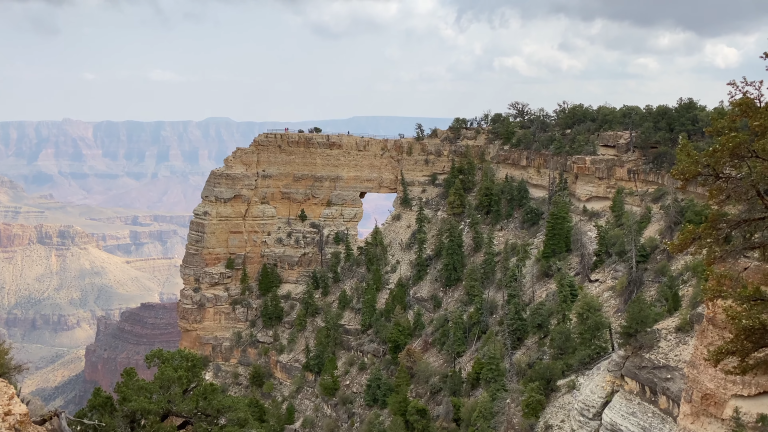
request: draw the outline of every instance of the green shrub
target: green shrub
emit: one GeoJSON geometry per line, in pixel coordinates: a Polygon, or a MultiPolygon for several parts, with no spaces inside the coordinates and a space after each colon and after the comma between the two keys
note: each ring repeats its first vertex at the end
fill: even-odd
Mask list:
{"type": "Polygon", "coordinates": [[[622,346],[635,345],[645,345],[647,341],[639,339],[645,334],[661,319],[663,314],[650,302],[643,295],[639,295],[630,301],[626,309],[624,322],[620,328],[619,334],[622,346]]]}
{"type": "Polygon", "coordinates": [[[301,207],[298,217],[303,224],[304,221],[305,223],[308,218],[308,217],[303,207],[302,209],[301,207]]]}
{"type": "Polygon", "coordinates": [[[522,412],[524,418],[529,419],[538,420],[545,408],[547,401],[543,389],[539,383],[533,383],[524,387],[523,396],[521,403],[522,412]]]}
{"type": "Polygon", "coordinates": [[[234,258],[232,257],[228,257],[226,262],[225,265],[225,269],[230,270],[234,270],[234,263],[235,265],[234,258]]]}

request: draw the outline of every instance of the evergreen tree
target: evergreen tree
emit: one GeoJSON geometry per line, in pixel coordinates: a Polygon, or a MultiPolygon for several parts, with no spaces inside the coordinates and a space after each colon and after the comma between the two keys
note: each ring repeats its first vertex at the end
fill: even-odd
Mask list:
{"type": "Polygon", "coordinates": [[[241,295],[245,295],[250,294],[250,278],[247,269],[244,263],[240,279],[241,293],[241,295]]]}
{"type": "Polygon", "coordinates": [[[388,264],[388,250],[381,230],[377,224],[371,232],[366,238],[363,247],[363,252],[366,268],[370,273],[375,268],[382,269],[386,268],[388,264]]]}
{"type": "Polygon", "coordinates": [[[421,334],[426,327],[424,320],[423,310],[421,308],[417,307],[414,313],[413,323],[412,326],[413,334],[417,336],[421,334]]]}
{"type": "Polygon", "coordinates": [[[466,200],[467,202],[466,194],[460,180],[456,180],[454,184],[452,189],[450,190],[448,198],[446,202],[447,206],[447,211],[449,215],[459,215],[463,214],[466,208],[466,200]]]}
{"type": "Polygon", "coordinates": [[[528,333],[528,323],[525,316],[525,307],[520,297],[518,290],[514,289],[508,292],[507,297],[507,312],[504,321],[508,346],[510,351],[516,351],[523,343],[527,337],[528,333]]]}
{"type": "Polygon", "coordinates": [[[388,346],[389,352],[393,360],[396,361],[400,353],[403,351],[410,341],[412,336],[412,327],[410,322],[405,314],[400,314],[400,316],[396,317],[386,337],[388,346]]]}
{"type": "Polygon", "coordinates": [[[287,425],[292,425],[296,423],[296,410],[295,405],[291,402],[289,402],[286,406],[284,416],[284,424],[287,425]]]}
{"type": "Polygon", "coordinates": [[[537,383],[533,383],[525,386],[523,393],[523,398],[521,402],[523,417],[530,420],[538,420],[545,408],[547,400],[541,385],[537,383]]]}
{"type": "Polygon", "coordinates": [[[455,365],[455,359],[463,355],[467,348],[467,339],[464,318],[459,310],[454,310],[451,314],[448,326],[448,337],[444,348],[451,357],[455,365]]]}
{"type": "Polygon", "coordinates": [[[566,316],[563,320],[553,327],[549,336],[548,346],[550,354],[550,358],[555,361],[559,361],[568,366],[572,365],[573,356],[576,350],[576,343],[572,332],[570,316],[566,316]]]}
{"type": "Polygon", "coordinates": [[[577,363],[583,365],[589,364],[593,360],[606,353],[610,350],[608,335],[610,324],[603,312],[600,302],[594,295],[584,292],[574,306],[574,314],[575,320],[573,326],[573,333],[577,348],[577,363]]]}
{"type": "Polygon", "coordinates": [[[308,217],[304,209],[305,208],[301,208],[298,217],[303,224],[304,221],[305,223],[308,218],[308,217]]]}
{"type": "Polygon", "coordinates": [[[495,418],[494,407],[494,402],[488,393],[484,393],[479,399],[474,413],[472,414],[469,432],[492,432],[496,429],[493,426],[493,422],[495,418]]]}
{"type": "Polygon", "coordinates": [[[545,235],[541,256],[544,261],[549,261],[555,259],[561,255],[571,251],[571,242],[573,226],[572,219],[570,213],[570,201],[567,195],[563,193],[555,194],[550,212],[547,219],[545,235]]]}
{"type": "Polygon", "coordinates": [[[402,278],[398,278],[394,288],[390,292],[385,304],[384,315],[387,319],[391,318],[398,307],[401,312],[407,311],[408,305],[408,285],[402,278]]]}
{"type": "Polygon", "coordinates": [[[225,265],[225,269],[230,270],[234,270],[234,264],[235,266],[234,258],[232,257],[228,257],[226,262],[225,265]]]}
{"type": "Polygon", "coordinates": [[[620,329],[619,334],[622,342],[622,346],[626,346],[635,342],[636,338],[651,329],[661,318],[662,313],[657,308],[642,295],[638,295],[628,303],[625,313],[625,320],[620,329]]]}
{"type": "Polygon", "coordinates": [[[348,293],[346,289],[342,289],[340,293],[338,298],[337,305],[338,310],[343,311],[349,308],[352,304],[352,297],[348,293]]]}
{"type": "Polygon", "coordinates": [[[330,356],[326,361],[318,385],[322,395],[334,398],[340,387],[339,379],[336,373],[337,369],[337,362],[335,356],[330,356]]]}
{"type": "Polygon", "coordinates": [[[408,406],[406,417],[407,421],[407,425],[409,425],[412,432],[431,432],[433,429],[431,419],[431,415],[428,407],[418,400],[411,400],[408,406]]]}
{"type": "Polygon", "coordinates": [[[346,232],[344,239],[344,262],[348,265],[353,262],[355,258],[354,251],[352,247],[349,232],[346,232]]]}
{"type": "Polygon", "coordinates": [[[468,211],[469,215],[469,227],[472,237],[472,248],[473,252],[477,253],[483,249],[484,237],[483,231],[481,226],[481,222],[479,218],[472,208],[471,210],[468,211]]]}
{"type": "Polygon", "coordinates": [[[557,296],[557,310],[561,320],[567,315],[570,314],[572,308],[579,296],[579,290],[575,278],[564,273],[559,273],[556,278],[557,296]]]}
{"type": "Polygon", "coordinates": [[[281,300],[276,291],[272,291],[267,297],[264,302],[261,315],[264,326],[270,329],[275,327],[282,322],[284,315],[284,309],[281,300]]]}
{"type": "Polygon", "coordinates": [[[388,400],[393,391],[393,385],[384,375],[379,367],[376,367],[371,373],[366,383],[364,391],[364,401],[367,406],[385,408],[388,400]]]}
{"type": "Polygon", "coordinates": [[[425,213],[423,205],[419,203],[416,219],[415,239],[416,243],[416,254],[413,266],[413,273],[412,280],[414,285],[424,280],[428,272],[428,265],[426,257],[427,232],[426,227],[428,219],[425,213]]]}
{"type": "Polygon", "coordinates": [[[461,282],[466,264],[466,260],[464,252],[464,245],[462,233],[460,227],[457,222],[450,220],[447,225],[442,263],[442,274],[445,287],[450,288],[461,282]]]}
{"type": "Polygon", "coordinates": [[[516,208],[521,209],[525,208],[531,204],[531,199],[530,192],[528,188],[527,183],[522,178],[516,183],[515,192],[515,198],[516,208]]]}
{"type": "Polygon", "coordinates": [[[484,168],[481,183],[477,191],[476,198],[477,203],[476,206],[479,213],[485,217],[490,219],[494,223],[498,222],[501,217],[501,189],[496,185],[495,174],[492,168],[489,165],[484,168]]]}
{"type": "Polygon", "coordinates": [[[481,275],[480,271],[477,265],[470,265],[467,269],[465,274],[464,287],[465,295],[467,304],[471,306],[482,306],[484,299],[484,293],[482,288],[481,275]]]}
{"type": "MultiPolygon", "coordinates": [[[[280,274],[275,265],[264,263],[259,274],[258,281],[258,290],[261,296],[266,296],[273,292],[276,292],[279,288],[282,282],[280,274]]],[[[244,268],[244,273],[248,278],[244,268]]],[[[242,283],[242,276],[241,278],[241,285],[242,283]]]]}
{"type": "Polygon", "coordinates": [[[625,207],[624,188],[619,186],[615,192],[611,202],[610,209],[613,219],[614,223],[617,225],[621,224],[624,218],[626,211],[625,207]]]}
{"type": "Polygon", "coordinates": [[[484,242],[484,246],[483,257],[481,265],[481,279],[485,287],[493,286],[496,276],[496,252],[493,235],[491,231],[489,231],[484,242]]]}
{"type": "Polygon", "coordinates": [[[408,393],[411,383],[409,374],[406,368],[401,364],[395,376],[393,391],[388,400],[388,407],[393,416],[402,417],[404,420],[407,416],[407,412],[410,401],[408,397],[408,393]]]}
{"type": "Polygon", "coordinates": [[[401,182],[401,194],[400,203],[402,207],[407,209],[411,209],[412,205],[412,201],[409,192],[407,184],[402,169],[400,176],[401,182]]]}
{"type": "Polygon", "coordinates": [[[408,432],[404,418],[396,416],[391,419],[389,424],[386,429],[386,432],[408,432]]]}
{"type": "Polygon", "coordinates": [[[340,268],[342,261],[342,255],[341,251],[333,251],[331,254],[329,266],[331,275],[332,282],[337,283],[341,282],[341,277],[340,268]]]}

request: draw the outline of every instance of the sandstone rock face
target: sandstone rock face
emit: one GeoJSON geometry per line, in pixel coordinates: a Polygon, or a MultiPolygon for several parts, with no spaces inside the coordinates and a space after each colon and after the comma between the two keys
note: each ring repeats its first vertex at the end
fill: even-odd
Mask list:
{"type": "Polygon", "coordinates": [[[118,381],[123,368],[134,367],[140,376],[146,379],[152,379],[154,371],[147,368],[144,362],[145,355],[155,348],[162,348],[168,350],[179,349],[180,335],[175,303],[143,303],[138,307],[121,312],[118,322],[107,317],[99,317],[95,341],[87,346],[85,354],[85,382],[87,393],[96,386],[100,386],[104,389],[111,392],[118,381]]]}
{"type": "Polygon", "coordinates": [[[361,197],[367,192],[384,193],[398,192],[400,185],[400,172],[412,185],[427,184],[432,173],[443,174],[449,170],[452,160],[466,151],[476,153],[483,149],[501,177],[507,174],[524,179],[534,188],[545,191],[556,174],[562,170],[568,176],[571,192],[579,199],[609,199],[618,186],[641,190],[653,189],[661,185],[677,187],[678,183],[667,175],[642,168],[640,160],[629,157],[605,156],[559,157],[537,152],[502,149],[481,139],[468,140],[463,144],[451,144],[447,140],[373,139],[342,135],[295,134],[271,133],[259,135],[248,148],[239,148],[224,161],[224,166],[212,171],[202,192],[202,203],[196,207],[190,226],[181,272],[184,284],[179,303],[179,324],[182,331],[182,345],[218,359],[232,356],[229,340],[233,331],[246,327],[245,314],[233,311],[229,303],[230,288],[234,293],[241,269],[228,270],[223,267],[229,257],[242,257],[249,274],[256,275],[263,261],[278,265],[286,285],[300,283],[304,273],[321,261],[320,249],[326,237],[337,231],[348,231],[355,238],[362,213],[361,197]],[[309,219],[303,223],[296,217],[303,207],[309,219]]]}
{"type": "Polygon", "coordinates": [[[758,413],[768,413],[768,375],[755,375],[739,376],[727,375],[719,368],[715,368],[706,361],[708,351],[726,339],[728,332],[722,305],[709,302],[704,320],[696,334],[694,344],[694,351],[686,368],[687,386],[683,394],[678,422],[682,431],[690,432],[699,431],[720,431],[729,430],[729,420],[735,406],[739,406],[745,419],[752,422],[758,413]]]}
{"type": "Polygon", "coordinates": [[[4,380],[0,379],[0,431],[19,432],[44,432],[45,428],[32,424],[30,417],[28,408],[20,401],[13,386],[4,380]]]}

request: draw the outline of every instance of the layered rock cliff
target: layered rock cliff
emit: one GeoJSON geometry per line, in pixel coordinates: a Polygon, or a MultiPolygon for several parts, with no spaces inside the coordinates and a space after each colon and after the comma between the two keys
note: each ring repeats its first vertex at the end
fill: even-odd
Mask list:
{"type": "Polygon", "coordinates": [[[147,368],[143,358],[152,350],[158,348],[175,351],[179,346],[180,336],[175,303],[143,303],[138,307],[123,311],[117,321],[107,317],[99,317],[95,341],[87,346],[85,354],[85,394],[90,394],[90,390],[97,386],[111,392],[118,381],[123,370],[128,367],[134,367],[139,375],[147,380],[152,378],[154,371],[147,368]]]}
{"type": "Polygon", "coordinates": [[[637,190],[653,189],[661,185],[678,186],[677,182],[667,175],[643,167],[641,159],[612,156],[553,156],[547,153],[504,149],[481,138],[472,137],[459,145],[436,139],[417,141],[412,139],[382,140],[342,135],[284,134],[261,134],[246,148],[239,148],[224,161],[224,166],[212,171],[202,192],[202,203],[195,209],[181,270],[184,286],[180,296],[179,315],[183,346],[206,353],[221,352],[233,330],[245,327],[244,317],[238,317],[229,305],[230,289],[235,296],[239,291],[231,271],[224,268],[227,258],[237,257],[236,262],[245,266],[250,274],[256,274],[263,262],[277,264],[289,291],[305,271],[319,265],[321,240],[326,234],[348,230],[355,238],[362,213],[362,198],[367,192],[390,193],[400,190],[400,172],[413,185],[428,184],[431,174],[448,172],[452,160],[465,152],[486,153],[500,177],[508,174],[526,180],[531,187],[545,190],[550,187],[556,173],[563,171],[568,177],[572,194],[582,200],[608,200],[619,186],[637,190]],[[296,218],[302,208],[309,218],[305,223],[296,218]]]}
{"type": "MultiPolygon", "coordinates": [[[[683,191],[668,174],[648,169],[641,158],[633,154],[623,155],[622,136],[609,136],[600,140],[601,150],[598,155],[569,157],[500,148],[481,137],[463,137],[461,144],[451,144],[449,140],[381,140],[335,135],[265,134],[255,138],[248,148],[239,148],[225,160],[224,167],[212,171],[202,192],[202,203],[195,209],[181,270],[184,286],[178,307],[181,344],[220,361],[247,364],[258,359],[256,349],[239,349],[233,341],[234,331],[246,328],[247,316],[230,305],[230,299],[239,295],[238,278],[244,267],[255,276],[263,262],[277,264],[284,281],[281,292],[293,302],[308,271],[320,264],[324,242],[337,231],[349,231],[353,237],[362,214],[360,198],[370,192],[400,192],[401,173],[413,188],[422,188],[422,198],[430,202],[435,194],[429,186],[431,175],[447,173],[453,159],[465,152],[483,153],[499,175],[523,178],[534,192],[545,193],[560,171],[566,175],[573,198],[605,205],[619,186],[642,194],[662,186],[678,189],[679,193],[701,197],[705,191],[692,187],[683,191]],[[306,223],[296,217],[302,208],[308,216],[306,223]],[[225,269],[225,261],[234,258],[234,270],[225,269]]],[[[655,352],[610,360],[583,378],[583,388],[567,402],[568,428],[559,430],[592,430],[631,431],[674,430],[677,423],[692,430],[711,426],[701,418],[708,416],[716,419],[711,430],[725,430],[726,420],[736,404],[746,407],[764,404],[765,389],[762,379],[725,379],[703,361],[707,351],[724,334],[715,312],[709,311],[694,342],[690,336],[679,336],[674,329],[676,318],[658,324],[655,331],[662,336],[655,352]]],[[[370,353],[361,343],[355,317],[343,324],[344,342],[351,351],[370,353]]],[[[412,229],[412,219],[404,227],[387,230],[388,241],[403,241],[412,229]]],[[[605,274],[600,299],[612,298],[611,290],[618,276],[605,274]]],[[[413,299],[423,305],[429,301],[414,287],[413,299]]],[[[259,334],[259,343],[273,344],[271,337],[259,334]]],[[[553,288],[542,287],[539,296],[553,288]]],[[[471,365],[464,362],[460,366],[466,371],[471,365]]],[[[285,324],[290,328],[292,317],[288,317],[285,324]]]]}

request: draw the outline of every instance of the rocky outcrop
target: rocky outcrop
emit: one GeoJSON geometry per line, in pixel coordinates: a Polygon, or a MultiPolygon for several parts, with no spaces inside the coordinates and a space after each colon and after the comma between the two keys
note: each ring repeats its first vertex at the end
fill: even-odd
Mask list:
{"type": "Polygon", "coordinates": [[[15,388],[5,380],[0,379],[0,431],[27,432],[44,432],[45,428],[33,424],[27,406],[17,397],[15,388]]]}
{"type": "Polygon", "coordinates": [[[768,375],[751,374],[746,376],[727,375],[721,368],[714,368],[706,359],[709,350],[726,340],[728,331],[725,314],[720,303],[708,303],[705,318],[695,336],[694,351],[686,368],[687,386],[684,392],[678,421],[681,431],[689,432],[700,431],[720,431],[727,430],[730,418],[736,406],[740,408],[743,417],[751,423],[759,413],[768,413],[768,375]]]}
{"type": "Polygon", "coordinates": [[[229,306],[230,292],[237,296],[240,267],[245,266],[251,275],[255,275],[263,262],[276,263],[287,285],[298,284],[303,273],[320,263],[320,250],[327,244],[326,237],[337,231],[348,231],[356,237],[358,223],[362,216],[361,198],[368,192],[397,192],[400,187],[400,172],[412,185],[426,184],[432,174],[444,174],[449,170],[452,160],[465,152],[484,153],[493,164],[499,176],[509,175],[524,179],[534,188],[546,190],[558,172],[563,171],[568,177],[572,194],[581,199],[609,199],[618,186],[636,189],[652,189],[662,185],[677,187],[678,183],[667,175],[643,168],[641,160],[632,157],[600,156],[561,157],[545,153],[501,148],[482,137],[455,144],[446,138],[417,141],[410,139],[374,139],[343,135],[297,134],[272,133],[259,135],[248,148],[239,148],[224,161],[224,166],[212,171],[202,192],[202,203],[196,207],[190,226],[181,272],[184,285],[179,302],[179,320],[182,331],[182,345],[208,355],[223,352],[233,331],[245,327],[245,315],[229,306]],[[233,271],[223,267],[230,256],[239,263],[233,271]],[[309,219],[302,223],[296,216],[303,208],[309,219]]]}
{"type": "Polygon", "coordinates": [[[573,432],[592,432],[597,431],[622,432],[637,432],[674,431],[676,427],[675,419],[679,411],[680,399],[684,386],[684,376],[681,370],[673,366],[661,364],[638,354],[630,355],[620,351],[593,368],[582,380],[582,386],[575,396],[575,403],[570,413],[570,425],[573,432]]]}
{"type": "Polygon", "coordinates": [[[180,257],[184,250],[184,241],[187,231],[182,229],[152,229],[140,231],[136,230],[120,231],[104,233],[91,233],[90,235],[94,240],[104,251],[113,255],[129,258],[172,257],[180,257]]]}
{"type": "Polygon", "coordinates": [[[115,385],[120,379],[120,375],[125,368],[134,367],[139,375],[147,380],[152,378],[154,371],[147,368],[143,358],[152,350],[158,348],[174,350],[179,348],[180,334],[177,322],[176,305],[172,303],[143,303],[139,306],[122,312],[118,321],[105,317],[99,317],[95,341],[86,347],[85,358],[85,384],[88,390],[98,385],[108,391],[112,391],[115,385]]]}
{"type": "Polygon", "coordinates": [[[81,229],[71,225],[48,225],[40,224],[33,226],[21,224],[16,224],[0,223],[0,249],[16,248],[34,245],[39,245],[49,247],[64,247],[91,246],[97,244],[86,232],[81,229]]]}

